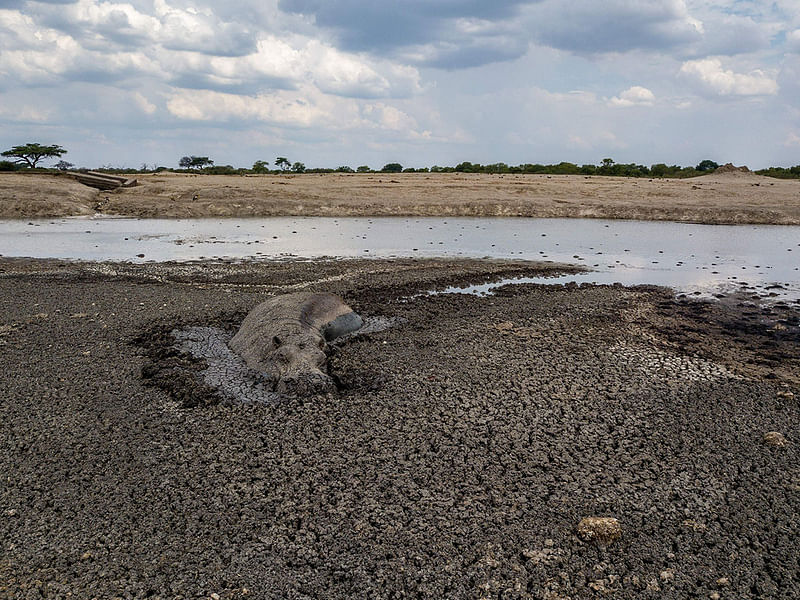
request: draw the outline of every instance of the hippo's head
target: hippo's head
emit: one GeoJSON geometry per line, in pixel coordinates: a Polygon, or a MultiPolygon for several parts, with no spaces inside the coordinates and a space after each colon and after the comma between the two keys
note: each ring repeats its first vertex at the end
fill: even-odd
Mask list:
{"type": "Polygon", "coordinates": [[[319,336],[308,333],[290,335],[286,340],[274,335],[272,342],[272,350],[265,358],[264,363],[275,382],[275,391],[288,394],[304,396],[317,393],[322,393],[333,390],[334,383],[325,371],[327,360],[324,350],[325,342],[319,336]]]}

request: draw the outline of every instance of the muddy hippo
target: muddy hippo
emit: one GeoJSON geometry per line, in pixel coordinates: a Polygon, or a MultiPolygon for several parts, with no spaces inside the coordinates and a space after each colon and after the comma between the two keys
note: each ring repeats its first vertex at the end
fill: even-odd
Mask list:
{"type": "Polygon", "coordinates": [[[325,293],[294,293],[274,297],[258,305],[246,316],[238,332],[229,343],[230,349],[243,358],[250,368],[266,373],[271,380],[275,391],[296,395],[305,395],[327,391],[333,389],[333,382],[325,371],[327,357],[324,351],[327,343],[343,335],[360,329],[363,324],[362,319],[336,295],[325,293]]]}

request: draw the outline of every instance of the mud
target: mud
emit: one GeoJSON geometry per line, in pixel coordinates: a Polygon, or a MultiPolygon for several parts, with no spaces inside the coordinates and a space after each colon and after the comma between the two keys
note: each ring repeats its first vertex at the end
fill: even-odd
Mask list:
{"type": "Polygon", "coordinates": [[[800,500],[797,307],[767,307],[736,297],[701,304],[652,287],[523,285],[503,288],[490,298],[459,295],[411,296],[428,289],[538,272],[535,264],[475,261],[325,261],[270,264],[121,265],[0,260],[0,470],[4,475],[0,493],[0,597],[243,598],[794,598],[800,594],[798,540],[800,500]],[[337,292],[359,313],[392,319],[396,326],[344,340],[329,356],[329,370],[339,383],[334,393],[268,402],[219,401],[219,391],[205,378],[212,363],[177,348],[175,332],[191,326],[233,331],[245,312],[272,293],[301,289],[337,292]],[[603,546],[579,537],[578,524],[589,517],[616,518],[620,533],[603,546]],[[785,445],[769,445],[764,436],[781,433],[785,445]]]}

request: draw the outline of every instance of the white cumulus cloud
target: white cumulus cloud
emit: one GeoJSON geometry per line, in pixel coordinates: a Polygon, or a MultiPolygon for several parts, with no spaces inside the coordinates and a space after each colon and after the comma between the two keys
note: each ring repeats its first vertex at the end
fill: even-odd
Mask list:
{"type": "Polygon", "coordinates": [[[748,73],[738,73],[723,67],[722,61],[718,58],[708,58],[684,62],[680,70],[681,75],[700,86],[704,90],[720,96],[750,96],[773,95],[777,94],[779,87],[774,77],[761,70],[754,70],[748,73]]]}
{"type": "Polygon", "coordinates": [[[612,97],[609,102],[613,106],[627,107],[638,106],[652,106],[656,99],[652,91],[644,87],[638,86],[633,86],[628,89],[620,93],[619,97],[612,97]]]}

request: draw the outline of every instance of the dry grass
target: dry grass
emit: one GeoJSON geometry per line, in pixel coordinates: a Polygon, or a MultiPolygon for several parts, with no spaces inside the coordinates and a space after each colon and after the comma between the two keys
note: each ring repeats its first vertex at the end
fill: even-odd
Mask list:
{"type": "Polygon", "coordinates": [[[17,174],[0,174],[0,218],[24,218],[94,213],[96,204],[108,198],[102,207],[104,213],[141,217],[266,216],[484,216],[571,217],[658,220],[727,224],[747,223],[800,224],[800,181],[779,180],[750,174],[733,173],[683,180],[531,175],[427,174],[360,174],[225,176],[192,175],[168,173],[139,176],[139,187],[100,193],[63,177],[17,174]]]}

